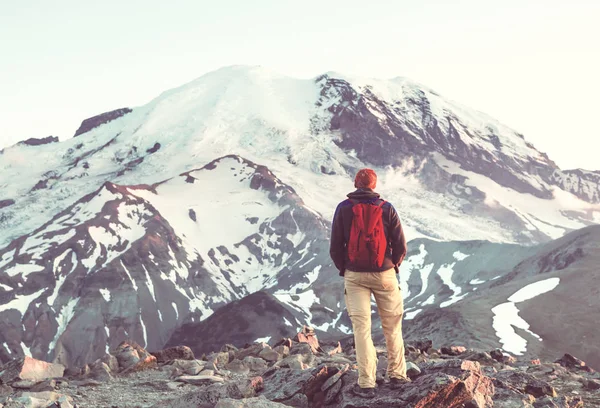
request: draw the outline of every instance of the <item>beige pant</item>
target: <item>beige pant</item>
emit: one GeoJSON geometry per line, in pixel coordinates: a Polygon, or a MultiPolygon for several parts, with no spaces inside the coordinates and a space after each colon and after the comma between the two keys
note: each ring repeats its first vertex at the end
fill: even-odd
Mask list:
{"type": "Polygon", "coordinates": [[[352,321],[359,372],[358,384],[362,388],[374,388],[376,384],[376,378],[377,358],[371,335],[371,293],[373,293],[378,309],[386,342],[388,357],[388,365],[387,372],[390,378],[406,378],[405,350],[402,334],[403,302],[394,268],[383,272],[361,272],[345,271],[345,300],[349,316],[352,321]]]}

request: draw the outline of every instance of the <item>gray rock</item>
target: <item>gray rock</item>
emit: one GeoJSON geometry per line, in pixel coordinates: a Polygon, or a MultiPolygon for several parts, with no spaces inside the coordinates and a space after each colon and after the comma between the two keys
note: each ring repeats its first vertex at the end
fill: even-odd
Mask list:
{"type": "Polygon", "coordinates": [[[218,353],[211,353],[211,354],[207,356],[207,361],[210,363],[214,363],[218,368],[222,368],[226,366],[230,361],[230,354],[227,352],[220,352],[218,353]]]}
{"type": "Polygon", "coordinates": [[[264,386],[263,395],[270,400],[284,401],[292,397],[303,389],[304,384],[312,377],[311,373],[307,370],[300,370],[289,368],[276,368],[268,377],[266,372],[263,376],[264,380],[264,386]]]}
{"type": "Polygon", "coordinates": [[[215,408],[284,408],[288,405],[270,401],[262,396],[260,397],[250,398],[246,399],[238,400],[228,398],[222,399],[218,402],[215,408]]]}
{"type": "Polygon", "coordinates": [[[264,348],[257,356],[269,362],[274,362],[278,361],[282,359],[282,355],[281,355],[276,351],[272,349],[268,348],[264,348]]]}
{"type": "Polygon", "coordinates": [[[413,379],[417,377],[422,373],[421,370],[418,365],[415,364],[411,362],[407,362],[406,364],[407,370],[406,368],[406,373],[409,378],[413,379]]]}
{"type": "Polygon", "coordinates": [[[99,359],[108,366],[111,372],[117,373],[119,370],[119,366],[117,358],[113,355],[109,354],[105,354],[104,356],[99,359]]]}
{"type": "Polygon", "coordinates": [[[236,359],[226,365],[225,368],[230,371],[237,374],[248,374],[250,371],[249,367],[242,361],[236,359]]]}
{"type": "Polygon", "coordinates": [[[274,347],[273,350],[280,354],[283,358],[287,357],[290,353],[290,349],[288,346],[284,345],[279,345],[281,346],[274,347]]]}
{"type": "Polygon", "coordinates": [[[224,384],[220,383],[211,385],[207,387],[203,387],[197,390],[176,398],[161,401],[152,406],[152,408],[212,408],[222,399],[228,398],[237,400],[243,398],[242,392],[236,384],[231,382],[224,384]]]}
{"type": "Polygon", "coordinates": [[[270,346],[267,344],[262,342],[260,343],[256,343],[247,348],[239,350],[235,353],[235,357],[240,360],[243,360],[245,357],[250,356],[258,357],[258,356],[263,349],[270,349],[270,346]]]}
{"type": "Polygon", "coordinates": [[[176,359],[171,361],[168,367],[172,367],[180,369],[184,373],[188,375],[196,375],[200,373],[204,368],[206,364],[205,362],[198,360],[184,360],[176,359]]]}
{"type": "Polygon", "coordinates": [[[533,404],[534,408],[584,408],[584,403],[580,397],[569,397],[563,396],[561,397],[546,397],[536,400],[533,404]]]}
{"type": "Polygon", "coordinates": [[[57,383],[55,379],[50,379],[38,383],[36,384],[32,387],[30,389],[31,392],[55,391],[57,387],[57,383]]]}
{"type": "Polygon", "coordinates": [[[307,343],[298,343],[293,346],[290,350],[290,355],[299,355],[297,354],[304,355],[314,354],[313,353],[311,346],[307,343]]]}
{"type": "Polygon", "coordinates": [[[113,378],[111,371],[108,365],[100,361],[98,361],[90,368],[90,372],[88,376],[99,381],[111,381],[113,378]]]}
{"type": "Polygon", "coordinates": [[[346,365],[345,365],[335,374],[327,379],[323,384],[321,387],[321,391],[326,391],[328,390],[335,385],[348,370],[350,366],[346,365]]]}
{"type": "Polygon", "coordinates": [[[261,358],[249,356],[247,356],[243,361],[248,367],[251,371],[255,371],[256,372],[265,370],[267,367],[267,363],[261,358]]]}
{"type": "Polygon", "coordinates": [[[22,380],[18,381],[15,381],[11,384],[12,388],[19,389],[29,389],[36,385],[38,383],[37,381],[27,380],[22,380]]]}

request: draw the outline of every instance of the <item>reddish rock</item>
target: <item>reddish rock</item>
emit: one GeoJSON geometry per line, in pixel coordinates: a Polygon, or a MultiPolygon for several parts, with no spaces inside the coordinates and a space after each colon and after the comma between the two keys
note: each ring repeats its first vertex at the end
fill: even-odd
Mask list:
{"type": "Polygon", "coordinates": [[[541,363],[539,359],[533,359],[535,360],[531,360],[531,364],[534,365],[541,365],[541,363]]]}
{"type": "Polygon", "coordinates": [[[149,355],[144,359],[139,361],[139,362],[132,366],[122,371],[124,374],[129,373],[142,371],[150,369],[154,369],[158,367],[156,357],[149,355]]]}
{"type": "Polygon", "coordinates": [[[195,359],[193,351],[189,347],[185,346],[177,346],[150,353],[156,357],[158,363],[164,363],[178,359],[179,360],[193,360],[195,359]]]}
{"type": "Polygon", "coordinates": [[[23,357],[25,358],[16,359],[11,361],[2,367],[2,371],[0,373],[0,382],[5,384],[20,380],[26,380],[41,381],[52,378],[62,377],[64,373],[65,367],[60,364],[55,364],[42,361],[29,357],[23,357]]]}
{"type": "Polygon", "coordinates": [[[301,343],[305,343],[309,344],[311,348],[313,353],[316,353],[322,351],[319,344],[316,334],[314,333],[314,329],[307,326],[303,326],[302,331],[297,334],[296,340],[301,343]]]}
{"type": "Polygon", "coordinates": [[[450,347],[442,347],[441,349],[441,353],[444,354],[453,356],[457,356],[465,352],[466,352],[466,348],[462,346],[452,346],[450,347]]]}

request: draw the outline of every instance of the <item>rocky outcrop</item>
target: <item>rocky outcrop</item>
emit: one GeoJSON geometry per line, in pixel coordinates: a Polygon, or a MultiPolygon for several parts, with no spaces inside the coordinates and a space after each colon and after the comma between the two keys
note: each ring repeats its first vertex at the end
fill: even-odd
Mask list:
{"type": "Polygon", "coordinates": [[[106,112],[84,120],[76,131],[73,137],[76,137],[87,132],[104,124],[119,118],[133,111],[129,108],[122,108],[107,112],[106,112]]]}
{"type": "Polygon", "coordinates": [[[41,138],[30,138],[22,141],[17,144],[19,145],[34,146],[38,146],[53,143],[57,143],[59,140],[59,138],[55,136],[47,136],[49,137],[41,138]]]}
{"type": "MultiPolygon", "coordinates": [[[[373,408],[390,407],[417,408],[558,407],[573,408],[598,406],[600,399],[597,394],[598,373],[581,369],[586,364],[573,356],[561,358],[559,363],[513,361],[508,364],[497,361],[484,351],[468,349],[454,356],[430,346],[428,339],[406,344],[407,358],[411,366],[421,372],[411,382],[392,388],[385,374],[385,364],[378,367],[378,388],[374,398],[368,399],[355,395],[352,390],[358,378],[355,356],[349,347],[346,353],[330,354],[324,351],[313,352],[309,344],[283,338],[274,349],[262,342],[242,348],[227,345],[202,360],[171,360],[141,371],[128,371],[132,359],[123,354],[149,355],[145,350],[134,343],[123,343],[110,355],[120,363],[114,371],[107,367],[108,356],[92,365],[101,364],[110,376],[100,377],[93,373],[97,370],[86,366],[66,379],[18,381],[0,387],[0,404],[11,407],[29,403],[47,404],[60,400],[59,407],[118,406],[133,404],[163,408],[205,407],[209,408],[250,407],[274,408],[279,406],[349,408],[354,407],[373,408]],[[280,354],[280,358],[264,360],[261,356],[266,349],[278,353],[290,345],[290,355],[280,354]]],[[[377,344],[378,358],[385,362],[385,346],[377,344]]],[[[454,354],[462,347],[450,345],[443,349],[454,354]]],[[[168,355],[165,349],[156,354],[168,355]]]]}
{"type": "Polygon", "coordinates": [[[2,199],[4,200],[0,200],[0,209],[8,207],[16,203],[15,202],[13,199],[2,199]]]}

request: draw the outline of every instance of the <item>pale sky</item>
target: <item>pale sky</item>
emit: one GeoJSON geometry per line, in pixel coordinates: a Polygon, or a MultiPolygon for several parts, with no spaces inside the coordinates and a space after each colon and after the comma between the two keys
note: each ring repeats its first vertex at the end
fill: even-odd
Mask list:
{"type": "Polygon", "coordinates": [[[54,135],[64,139],[72,136],[83,119],[115,108],[141,106],[164,91],[183,84],[219,67],[236,64],[261,65],[292,77],[311,78],[328,71],[375,78],[407,77],[430,87],[446,97],[487,113],[515,129],[564,168],[600,169],[600,128],[597,123],[600,116],[600,0],[420,0],[361,1],[313,0],[126,1],[0,1],[0,147],[28,138],[54,135]]]}

